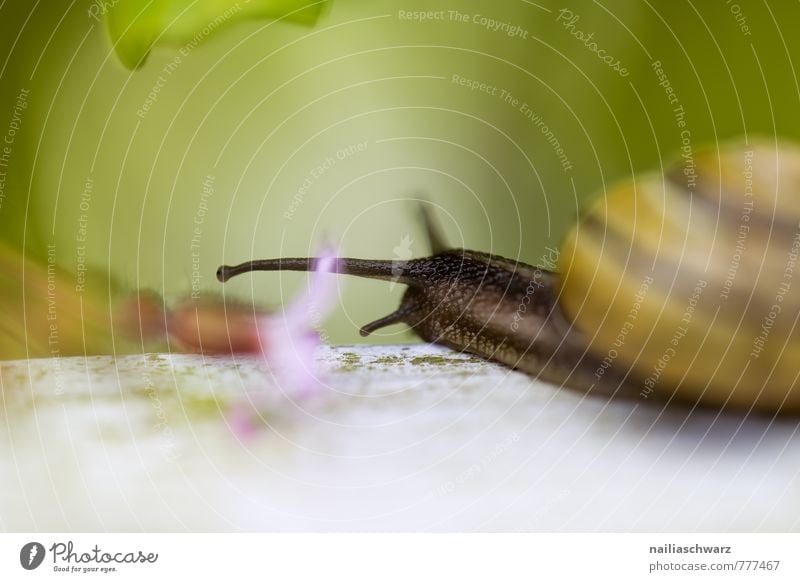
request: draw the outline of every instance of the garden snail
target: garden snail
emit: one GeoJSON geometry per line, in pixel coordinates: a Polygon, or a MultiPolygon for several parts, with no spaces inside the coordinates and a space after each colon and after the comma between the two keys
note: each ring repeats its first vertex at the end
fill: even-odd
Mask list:
{"type": "MultiPolygon", "coordinates": [[[[362,336],[393,323],[405,322],[424,340],[470,352],[555,383],[595,393],[643,399],[675,400],[705,406],[794,414],[800,413],[800,334],[797,329],[800,312],[800,224],[800,148],[794,144],[761,142],[749,145],[734,143],[679,159],[662,173],[647,173],[618,185],[588,207],[561,243],[555,272],[484,253],[446,248],[429,215],[423,212],[434,255],[406,261],[338,259],[335,272],[408,284],[398,310],[361,328],[362,336]]],[[[314,258],[251,261],[234,267],[221,266],[216,276],[222,282],[240,273],[258,270],[310,270],[314,258]]]]}

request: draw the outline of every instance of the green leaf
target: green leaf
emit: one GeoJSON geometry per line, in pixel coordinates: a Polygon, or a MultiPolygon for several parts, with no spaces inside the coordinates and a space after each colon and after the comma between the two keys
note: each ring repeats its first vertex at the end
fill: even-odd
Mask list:
{"type": "Polygon", "coordinates": [[[327,0],[215,0],[152,0],[145,4],[138,0],[103,0],[106,23],[114,49],[124,66],[133,69],[142,65],[153,46],[162,44],[172,46],[187,46],[192,48],[218,31],[237,21],[255,19],[282,19],[311,26],[318,20],[327,0]]]}

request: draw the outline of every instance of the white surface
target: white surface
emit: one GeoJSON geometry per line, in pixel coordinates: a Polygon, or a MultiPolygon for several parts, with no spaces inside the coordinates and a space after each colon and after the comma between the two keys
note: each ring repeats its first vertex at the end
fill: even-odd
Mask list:
{"type": "Polygon", "coordinates": [[[797,422],[674,410],[663,414],[659,407],[588,398],[538,382],[496,365],[428,345],[328,348],[322,355],[329,372],[327,390],[316,400],[299,405],[273,396],[264,428],[252,440],[242,441],[227,427],[225,410],[246,391],[278,393],[259,360],[167,355],[5,362],[0,365],[4,429],[0,430],[0,530],[219,531],[497,531],[793,531],[800,530],[800,441],[797,422]]]}

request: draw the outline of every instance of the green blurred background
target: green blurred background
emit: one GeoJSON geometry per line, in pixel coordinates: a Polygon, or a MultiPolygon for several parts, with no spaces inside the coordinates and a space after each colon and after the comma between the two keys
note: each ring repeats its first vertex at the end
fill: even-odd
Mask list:
{"type": "MultiPolygon", "coordinates": [[[[156,45],[137,69],[122,26],[119,56],[115,53],[102,12],[130,19],[131,3],[9,0],[0,5],[0,134],[11,125],[20,90],[30,91],[13,143],[0,215],[0,231],[12,256],[16,248],[33,268],[47,261],[49,244],[65,279],[59,293],[70,293],[83,257],[95,274],[85,295],[98,305],[124,290],[153,289],[171,303],[196,291],[222,293],[213,275],[218,265],[255,258],[308,255],[329,239],[347,256],[405,259],[429,253],[413,203],[422,197],[433,203],[452,244],[535,263],[560,240],[584,203],[617,181],[674,159],[682,144],[682,131],[652,62],[659,61],[683,110],[692,149],[739,135],[800,137],[798,83],[794,63],[800,60],[795,24],[800,21],[800,4],[793,2],[527,2],[407,2],[334,0],[300,22],[262,18],[235,3],[205,0],[196,22],[173,27],[141,21],[129,31],[156,45]],[[238,16],[211,30],[205,24],[232,7],[238,16]],[[594,48],[619,61],[625,76],[601,60],[594,48]],[[415,11],[443,11],[422,22],[408,14],[415,11]],[[485,91],[462,85],[460,79],[485,83],[485,91]]],[[[340,307],[323,328],[332,343],[358,342],[357,327],[394,309],[403,290],[377,281],[341,280],[340,307]]],[[[225,285],[226,295],[265,307],[278,307],[304,285],[306,275],[289,273],[248,276],[225,285]]],[[[373,342],[414,341],[399,325],[370,337],[373,342]]],[[[6,283],[1,299],[9,312],[21,311],[19,287],[6,283]]],[[[192,2],[160,2],[173,10],[193,6],[192,2]]],[[[290,11],[305,4],[283,0],[278,8],[290,11]]]]}

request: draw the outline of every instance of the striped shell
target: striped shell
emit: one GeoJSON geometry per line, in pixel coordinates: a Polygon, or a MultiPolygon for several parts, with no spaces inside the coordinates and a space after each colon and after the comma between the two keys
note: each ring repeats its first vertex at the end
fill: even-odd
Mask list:
{"type": "Polygon", "coordinates": [[[562,276],[559,303],[565,315],[586,338],[590,352],[602,361],[594,375],[599,379],[611,369],[630,375],[643,398],[672,397],[716,407],[731,406],[775,412],[800,412],[800,330],[800,148],[794,144],[758,143],[749,145],[733,144],[680,159],[663,173],[651,173],[617,186],[590,206],[563,242],[559,266],[562,276]]]}

